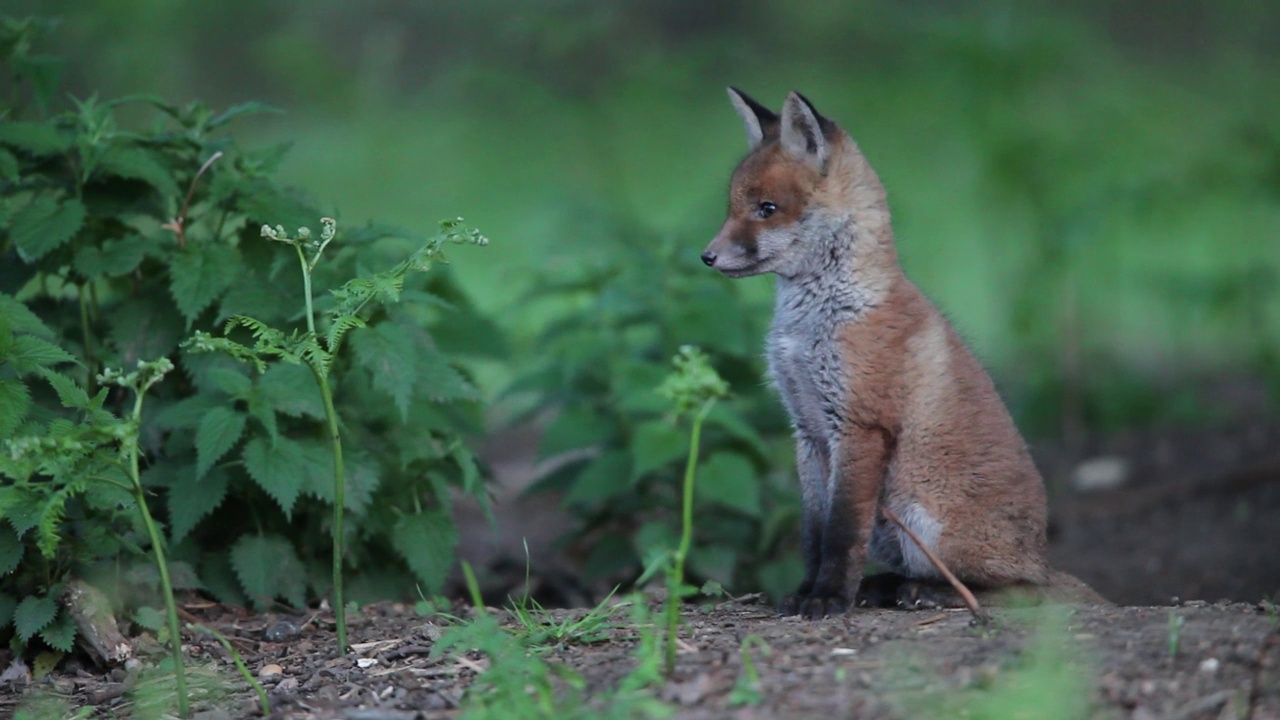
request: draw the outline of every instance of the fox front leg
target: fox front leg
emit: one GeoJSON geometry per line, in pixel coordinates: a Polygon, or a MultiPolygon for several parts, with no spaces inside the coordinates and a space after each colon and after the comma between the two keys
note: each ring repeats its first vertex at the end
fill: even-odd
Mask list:
{"type": "Polygon", "coordinates": [[[866,552],[887,460],[887,437],[877,428],[856,427],[845,433],[838,444],[832,464],[827,511],[821,534],[819,570],[809,594],[798,603],[799,614],[811,620],[844,613],[850,605],[865,564],[866,552]]]}
{"type": "Polygon", "coordinates": [[[802,601],[811,594],[819,574],[822,555],[823,530],[827,522],[829,494],[827,485],[831,472],[829,453],[826,443],[797,432],[796,444],[797,458],[797,469],[800,483],[803,509],[802,524],[802,550],[805,567],[805,576],[795,593],[784,599],[781,608],[782,613],[788,615],[799,614],[802,601]]]}

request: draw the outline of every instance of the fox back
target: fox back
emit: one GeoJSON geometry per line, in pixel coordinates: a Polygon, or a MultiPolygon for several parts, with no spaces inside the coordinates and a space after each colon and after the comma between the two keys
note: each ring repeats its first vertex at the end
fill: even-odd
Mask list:
{"type": "Polygon", "coordinates": [[[915,606],[952,603],[938,572],[918,545],[880,510],[888,506],[955,575],[978,588],[1041,587],[1056,581],[1045,560],[1046,499],[1042,480],[991,379],[936,307],[903,275],[898,262],[884,187],[852,138],[797,93],[790,93],[779,116],[732,87],[729,96],[743,121],[751,149],[732,174],[727,220],[701,256],[706,264],[733,278],[773,272],[777,277],[776,309],[766,344],[769,372],[794,425],[802,500],[805,579],[783,609],[815,618],[843,610],[850,604],[915,606]],[[868,556],[889,573],[871,578],[862,577],[868,556]]]}

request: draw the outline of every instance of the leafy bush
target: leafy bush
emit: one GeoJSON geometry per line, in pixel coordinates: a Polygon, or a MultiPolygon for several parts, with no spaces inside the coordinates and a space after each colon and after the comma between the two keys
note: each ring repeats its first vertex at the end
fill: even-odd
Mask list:
{"type": "Polygon", "coordinates": [[[542,304],[551,318],[537,340],[538,364],[513,384],[510,393],[537,392],[531,412],[552,414],[539,450],[544,458],[575,450],[576,459],[539,483],[535,491],[556,490],[580,522],[568,539],[592,546],[584,566],[588,577],[614,581],[636,577],[649,560],[676,549],[679,539],[682,476],[688,447],[687,434],[667,415],[668,403],[656,390],[669,373],[670,359],[684,343],[697,342],[736,393],[707,415],[695,502],[698,521],[688,567],[692,575],[738,588],[764,588],[779,595],[799,580],[791,563],[773,560],[792,552],[782,545],[796,525],[798,508],[793,479],[769,471],[790,466],[791,436],[779,402],[765,384],[760,343],[769,309],[747,306],[737,286],[707,271],[685,244],[620,239],[605,243],[597,256],[575,254],[573,264],[547,266],[527,300],[542,304]]]}
{"type": "MultiPolygon", "coordinates": [[[[150,391],[138,433],[146,463],[141,477],[164,524],[179,585],[200,585],[224,601],[265,605],[280,599],[297,606],[327,589],[333,465],[326,441],[325,413],[314,377],[305,366],[280,364],[259,375],[230,358],[180,350],[181,340],[197,331],[210,332],[242,313],[289,332],[305,327],[303,288],[289,274],[290,258],[259,237],[263,222],[302,226],[323,215],[310,201],[270,180],[288,146],[245,151],[221,131],[234,118],[270,109],[252,102],[218,113],[196,102],[181,108],[150,97],[75,100],[69,109],[54,108],[51,62],[32,53],[41,24],[5,20],[0,35],[18,101],[0,123],[0,341],[0,445],[10,451],[19,437],[70,444],[76,426],[55,401],[76,386],[97,405],[70,408],[71,413],[120,412],[126,393],[99,390],[96,377],[103,367],[131,367],[141,358],[170,358],[179,369],[150,391]],[[116,117],[123,110],[157,116],[151,130],[124,128],[116,117]],[[74,382],[49,379],[48,367],[62,367],[74,382]]],[[[479,470],[461,435],[478,427],[477,390],[450,353],[464,345],[501,352],[501,337],[491,322],[477,314],[448,272],[412,275],[397,287],[402,304],[357,308],[361,327],[348,328],[350,351],[333,356],[333,401],[351,449],[346,459],[347,565],[359,598],[411,593],[414,578],[425,593],[437,593],[451,561],[455,535],[445,496],[452,484],[483,497],[479,470]]],[[[115,579],[118,555],[146,544],[127,512],[128,497],[81,474],[56,500],[29,501],[7,479],[0,502],[9,525],[0,528],[0,597],[47,597],[68,574],[115,579]]],[[[372,224],[349,232],[312,280],[320,291],[400,261],[433,240],[401,228],[372,224]]],[[[60,487],[54,467],[20,479],[7,464],[0,472],[49,494],[60,487]]],[[[348,300],[339,294],[322,294],[315,307],[322,317],[348,300]]]]}

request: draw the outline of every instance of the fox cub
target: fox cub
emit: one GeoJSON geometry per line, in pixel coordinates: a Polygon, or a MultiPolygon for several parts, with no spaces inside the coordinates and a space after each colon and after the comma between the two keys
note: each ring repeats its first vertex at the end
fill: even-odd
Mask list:
{"type": "Polygon", "coordinates": [[[878,511],[889,506],[958,577],[976,590],[1022,587],[1032,595],[1082,602],[1105,602],[1077,579],[1049,569],[1046,558],[1046,501],[1044,485],[1023,441],[988,375],[943,316],[899,268],[884,187],[852,138],[797,93],[790,93],[779,116],[732,87],[728,95],[746,127],[750,150],[732,174],[727,220],[701,256],[705,264],[732,278],[768,273],[777,274],[775,313],[766,343],[769,371],[793,423],[803,507],[804,580],[782,610],[814,619],[843,612],[851,605],[918,607],[959,603],[917,544],[878,511]],[[891,572],[863,578],[866,558],[891,572]]]}

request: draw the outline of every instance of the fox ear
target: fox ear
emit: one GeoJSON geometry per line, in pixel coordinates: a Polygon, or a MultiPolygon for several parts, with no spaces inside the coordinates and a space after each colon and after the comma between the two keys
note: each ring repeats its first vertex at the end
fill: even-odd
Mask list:
{"type": "Polygon", "coordinates": [[[780,140],[784,151],[796,158],[807,162],[820,169],[824,168],[829,155],[829,147],[825,132],[832,123],[816,113],[811,103],[797,92],[792,91],[788,96],[784,104],[782,115],[780,140]]]}
{"type": "Polygon", "coordinates": [[[776,128],[779,122],[778,115],[769,110],[741,91],[730,86],[727,90],[735,109],[742,119],[748,137],[750,148],[753,150],[761,144],[765,136],[776,128]]]}

